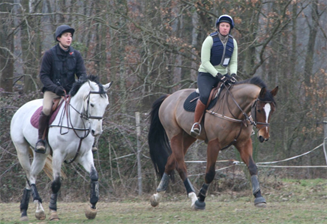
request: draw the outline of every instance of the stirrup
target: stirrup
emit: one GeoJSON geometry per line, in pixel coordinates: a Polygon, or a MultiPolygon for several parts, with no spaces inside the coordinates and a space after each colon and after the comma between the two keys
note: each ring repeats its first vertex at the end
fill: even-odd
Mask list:
{"type": "Polygon", "coordinates": [[[195,122],[192,126],[191,131],[190,131],[192,136],[196,136],[200,135],[201,131],[201,124],[197,122],[195,122]],[[199,130],[198,128],[194,129],[195,125],[198,125],[199,126],[199,130]]]}
{"type": "Polygon", "coordinates": [[[45,142],[43,139],[39,139],[36,144],[35,148],[34,149],[35,152],[38,153],[45,154],[46,151],[45,142]],[[40,145],[41,144],[43,145],[40,145]]]}

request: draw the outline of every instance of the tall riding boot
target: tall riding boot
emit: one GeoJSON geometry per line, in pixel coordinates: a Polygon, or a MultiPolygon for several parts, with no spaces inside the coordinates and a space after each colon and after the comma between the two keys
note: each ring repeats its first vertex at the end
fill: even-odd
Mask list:
{"type": "Polygon", "coordinates": [[[200,125],[202,117],[203,117],[204,112],[206,108],[206,105],[201,102],[200,99],[197,102],[197,103],[194,114],[194,123],[191,129],[191,135],[195,137],[201,133],[201,125],[200,125]]]}
{"type": "Polygon", "coordinates": [[[49,123],[50,116],[45,115],[42,111],[39,118],[39,119],[38,140],[35,147],[35,152],[39,153],[43,153],[43,155],[46,151],[45,144],[45,137],[46,133],[49,123]]]}

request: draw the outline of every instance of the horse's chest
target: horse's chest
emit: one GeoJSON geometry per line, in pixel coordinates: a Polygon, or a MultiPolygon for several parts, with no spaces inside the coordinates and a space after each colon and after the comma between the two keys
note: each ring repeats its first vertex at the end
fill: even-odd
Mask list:
{"type": "Polygon", "coordinates": [[[65,134],[67,135],[59,135],[51,137],[49,135],[49,141],[50,145],[53,150],[62,150],[66,152],[67,153],[75,153],[78,149],[81,153],[82,152],[86,151],[92,147],[92,139],[89,137],[82,139],[75,136],[70,136],[70,134],[65,134]]]}

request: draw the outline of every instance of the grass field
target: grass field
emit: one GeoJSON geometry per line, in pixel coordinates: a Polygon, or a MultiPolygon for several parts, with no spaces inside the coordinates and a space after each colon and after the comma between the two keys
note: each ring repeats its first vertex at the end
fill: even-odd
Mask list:
{"type": "MultiPolygon", "coordinates": [[[[267,201],[267,207],[263,209],[256,208],[253,204],[253,198],[249,195],[245,196],[244,192],[240,195],[230,192],[217,195],[208,195],[206,202],[206,209],[203,211],[194,211],[190,206],[190,200],[183,195],[167,195],[158,206],[154,208],[150,206],[148,199],[149,195],[134,199],[120,202],[99,202],[97,207],[98,211],[97,217],[93,220],[87,220],[84,214],[84,208],[87,203],[71,203],[59,202],[58,207],[59,223],[167,223],[297,223],[327,223],[327,180],[320,179],[315,180],[287,181],[283,183],[280,189],[272,191],[266,191],[264,195],[267,201]]],[[[19,223],[19,203],[0,203],[0,223],[19,223]]],[[[43,221],[38,221],[34,216],[34,205],[30,202],[29,213],[29,223],[49,223],[48,218],[43,221]]],[[[44,205],[47,215],[48,215],[47,201],[44,205]]]]}

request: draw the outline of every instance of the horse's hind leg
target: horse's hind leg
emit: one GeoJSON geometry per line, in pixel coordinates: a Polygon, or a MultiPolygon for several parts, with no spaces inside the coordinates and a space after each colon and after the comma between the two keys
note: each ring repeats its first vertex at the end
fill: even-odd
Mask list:
{"type": "Polygon", "coordinates": [[[266,201],[261,194],[261,192],[260,188],[257,173],[258,175],[258,170],[252,156],[252,141],[250,138],[246,143],[241,146],[236,146],[244,163],[247,165],[249,172],[251,176],[252,189],[254,197],[255,197],[254,204],[257,207],[266,207],[266,201]]]}
{"type": "Polygon", "coordinates": [[[171,141],[172,149],[174,153],[175,157],[175,161],[171,161],[170,166],[174,163],[176,167],[175,167],[183,181],[184,185],[186,189],[187,195],[191,200],[191,207],[193,207],[197,199],[194,188],[189,179],[187,176],[187,171],[184,159],[186,153],[191,144],[195,142],[197,140],[184,132],[182,132],[182,133],[178,135],[173,137],[171,141]]]}
{"type": "Polygon", "coordinates": [[[29,184],[30,170],[30,163],[28,153],[28,146],[21,146],[18,144],[14,142],[17,151],[17,155],[20,163],[23,169],[25,170],[27,182],[26,180],[26,186],[24,189],[23,194],[20,205],[20,209],[21,215],[20,220],[23,221],[28,221],[28,218],[27,213],[30,197],[31,189],[29,184]],[[22,148],[26,148],[25,153],[21,153],[23,152],[22,148]]]}
{"type": "Polygon", "coordinates": [[[172,154],[168,157],[167,162],[165,167],[165,171],[157,188],[157,193],[151,196],[150,201],[152,206],[154,207],[158,205],[160,200],[162,196],[166,191],[169,183],[170,175],[175,168],[177,170],[180,176],[183,181],[186,188],[187,194],[191,199],[193,205],[196,199],[196,196],[194,192],[194,188],[187,177],[187,173],[186,168],[184,161],[184,157],[189,147],[196,139],[182,132],[175,136],[171,139],[171,143],[172,154]]]}
{"type": "MultiPolygon", "coordinates": [[[[18,158],[20,163],[26,174],[26,186],[24,190],[20,206],[21,214],[21,220],[24,221],[28,220],[27,213],[30,195],[32,192],[33,201],[36,205],[36,211],[35,215],[38,220],[44,220],[46,217],[44,210],[42,206],[42,200],[39,195],[35,184],[37,175],[42,169],[45,164],[41,162],[40,166],[36,163],[37,158],[33,158],[32,167],[30,163],[29,152],[29,145],[24,141],[19,141],[16,139],[13,140],[17,153],[18,158]]],[[[42,154],[41,158],[45,156],[42,154]]]]}
{"type": "Polygon", "coordinates": [[[21,216],[20,220],[23,221],[28,221],[27,212],[29,203],[30,195],[31,190],[26,188],[25,187],[22,198],[20,205],[21,216]]]}

